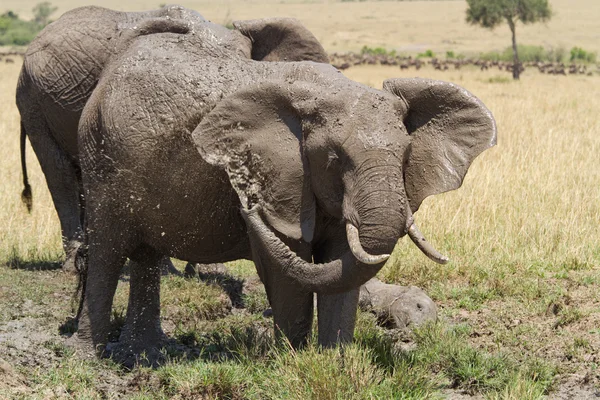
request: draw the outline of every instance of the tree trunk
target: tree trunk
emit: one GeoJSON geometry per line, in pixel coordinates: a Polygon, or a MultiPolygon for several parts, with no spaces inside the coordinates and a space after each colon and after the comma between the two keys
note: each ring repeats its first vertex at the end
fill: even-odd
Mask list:
{"type": "Polygon", "coordinates": [[[512,18],[508,18],[508,22],[512,35],[512,45],[514,58],[513,59],[513,66],[512,71],[513,75],[513,79],[519,80],[520,75],[520,71],[521,65],[518,56],[518,52],[516,40],[516,30],[515,23],[512,18]]]}

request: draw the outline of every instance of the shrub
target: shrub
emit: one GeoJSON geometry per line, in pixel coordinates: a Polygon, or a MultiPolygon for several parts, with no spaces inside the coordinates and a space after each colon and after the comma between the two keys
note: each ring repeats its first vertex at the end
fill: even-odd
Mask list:
{"type": "Polygon", "coordinates": [[[394,50],[388,51],[384,48],[380,47],[375,48],[371,48],[365,45],[361,50],[361,54],[364,55],[377,55],[394,57],[396,55],[396,51],[394,50]]]}
{"type": "Polygon", "coordinates": [[[582,48],[578,47],[573,47],[570,52],[570,60],[571,62],[578,61],[593,63],[596,61],[596,53],[587,51],[582,48]]]}
{"type": "Polygon", "coordinates": [[[495,51],[489,51],[491,52],[481,53],[479,57],[479,58],[483,60],[490,61],[504,61],[501,54],[499,52],[495,51]]]}
{"type": "Polygon", "coordinates": [[[16,13],[9,11],[1,15],[0,16],[0,45],[24,45],[30,42],[35,36],[37,32],[36,27],[31,23],[20,19],[16,13]]]}
{"type": "Polygon", "coordinates": [[[435,54],[432,50],[428,49],[423,53],[419,53],[417,56],[417,58],[434,58],[435,56],[435,54]]]}
{"type": "MultiPolygon", "coordinates": [[[[546,49],[542,46],[530,45],[518,45],[518,51],[520,62],[563,62],[567,61],[567,50],[563,47],[559,47],[546,49]]],[[[479,54],[481,59],[489,61],[500,61],[513,62],[513,56],[512,47],[508,47],[501,52],[493,51],[479,54]]],[[[575,46],[571,51],[570,60],[572,61],[595,62],[596,57],[595,53],[588,52],[575,46]]]]}
{"type": "MultiPolygon", "coordinates": [[[[526,45],[518,45],[518,50],[519,60],[522,62],[536,62],[547,61],[547,54],[545,50],[542,46],[526,45]]],[[[507,47],[502,54],[502,60],[507,61],[513,61],[513,52],[512,47],[507,47]]]]}
{"type": "Polygon", "coordinates": [[[57,9],[47,2],[37,4],[33,9],[35,17],[34,21],[27,21],[20,19],[18,15],[12,11],[8,11],[0,15],[0,45],[14,45],[21,46],[29,44],[42,29],[50,22],[49,16],[57,9]]]}
{"type": "Polygon", "coordinates": [[[564,47],[560,46],[559,47],[548,49],[547,54],[548,61],[553,62],[562,62],[566,61],[567,57],[567,51],[564,47]]]}

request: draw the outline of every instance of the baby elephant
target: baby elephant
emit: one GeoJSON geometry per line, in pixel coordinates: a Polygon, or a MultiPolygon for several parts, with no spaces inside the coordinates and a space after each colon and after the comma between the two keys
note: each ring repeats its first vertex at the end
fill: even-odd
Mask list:
{"type": "Polygon", "coordinates": [[[375,278],[373,278],[363,285],[360,290],[359,306],[364,311],[368,311],[375,314],[380,324],[386,327],[401,329],[418,326],[437,319],[437,307],[433,301],[428,297],[424,291],[414,286],[402,286],[390,284],[386,284],[375,278]]]}

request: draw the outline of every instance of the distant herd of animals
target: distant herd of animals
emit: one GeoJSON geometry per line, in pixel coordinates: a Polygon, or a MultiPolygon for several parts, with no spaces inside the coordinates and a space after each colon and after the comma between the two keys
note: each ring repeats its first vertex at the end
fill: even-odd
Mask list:
{"type": "MultiPolygon", "coordinates": [[[[430,65],[436,70],[440,70],[445,71],[451,69],[458,70],[465,66],[473,66],[480,67],[481,71],[496,68],[502,71],[512,72],[515,63],[502,61],[493,61],[469,58],[463,59],[452,59],[442,60],[438,58],[433,58],[426,60],[409,56],[381,54],[376,55],[372,54],[363,54],[350,52],[342,54],[335,53],[328,55],[333,66],[341,70],[347,69],[353,66],[364,65],[381,65],[398,66],[401,70],[412,68],[418,70],[426,65],[430,65]]],[[[520,65],[521,71],[523,71],[527,68],[536,68],[542,73],[560,75],[593,75],[586,65],[573,63],[569,64],[554,62],[527,62],[520,65]]]]}
{"type": "MultiPolygon", "coordinates": [[[[424,66],[429,64],[436,70],[446,71],[451,69],[458,70],[465,66],[475,66],[483,70],[481,71],[496,68],[501,71],[512,72],[515,63],[503,61],[493,61],[469,58],[463,59],[453,59],[441,60],[437,58],[433,58],[426,60],[410,56],[388,55],[374,55],[349,52],[344,54],[334,53],[330,53],[329,58],[332,65],[340,70],[344,70],[357,65],[381,65],[398,66],[401,70],[412,68],[418,70],[424,66]]],[[[523,63],[520,66],[522,72],[529,68],[535,68],[541,73],[553,75],[583,75],[592,76],[593,72],[584,64],[556,62],[550,62],[532,61],[523,63]]],[[[0,52],[0,61],[9,64],[14,63],[15,57],[22,57],[24,53],[13,51],[11,52],[0,52]]]]}

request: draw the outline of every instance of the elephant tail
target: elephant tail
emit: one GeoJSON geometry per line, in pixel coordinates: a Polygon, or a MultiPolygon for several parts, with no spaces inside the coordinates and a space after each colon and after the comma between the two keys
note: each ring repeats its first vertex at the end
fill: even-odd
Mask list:
{"type": "Polygon", "coordinates": [[[31,212],[32,208],[32,194],[31,187],[28,181],[27,169],[26,162],[26,139],[27,135],[22,121],[21,122],[21,134],[20,138],[21,164],[22,169],[23,181],[24,188],[21,195],[22,202],[26,205],[28,212],[31,212]]]}
{"type": "Polygon", "coordinates": [[[76,312],[75,321],[77,323],[79,322],[81,315],[83,311],[85,296],[86,285],[87,275],[87,259],[88,255],[87,250],[87,244],[82,244],[77,250],[75,261],[75,265],[78,272],[78,276],[77,285],[73,298],[78,302],[78,307],[76,312]]]}

